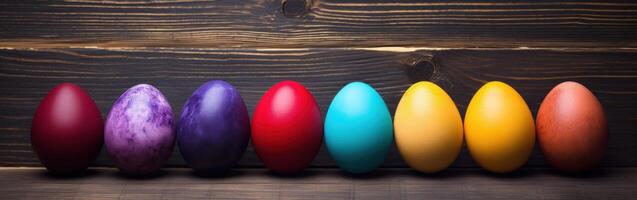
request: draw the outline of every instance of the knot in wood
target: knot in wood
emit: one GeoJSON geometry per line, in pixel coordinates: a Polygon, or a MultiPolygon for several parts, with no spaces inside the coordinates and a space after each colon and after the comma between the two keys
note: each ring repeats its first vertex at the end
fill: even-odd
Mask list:
{"type": "Polygon", "coordinates": [[[312,0],[282,0],[281,3],[282,3],[282,7],[281,8],[284,15],[288,17],[300,17],[306,15],[309,11],[312,0]]]}
{"type": "Polygon", "coordinates": [[[420,53],[413,54],[407,62],[408,68],[406,72],[409,78],[414,82],[426,80],[431,81],[436,81],[438,74],[438,67],[435,62],[432,54],[419,52],[420,53]]]}

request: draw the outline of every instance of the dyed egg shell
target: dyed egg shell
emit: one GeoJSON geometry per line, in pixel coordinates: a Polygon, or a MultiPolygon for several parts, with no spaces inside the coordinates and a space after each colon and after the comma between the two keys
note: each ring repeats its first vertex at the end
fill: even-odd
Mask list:
{"type": "Polygon", "coordinates": [[[456,158],[460,152],[463,142],[463,126],[460,114],[451,97],[441,88],[434,83],[422,81],[412,85],[403,95],[397,107],[394,119],[394,126],[396,143],[400,153],[409,166],[418,171],[428,173],[438,172],[447,168],[456,158]]]}
{"type": "Polygon", "coordinates": [[[226,171],[235,165],[242,156],[249,141],[250,135],[250,119],[244,102],[238,91],[229,83],[219,80],[207,82],[194,91],[187,101],[183,108],[179,124],[177,128],[177,140],[181,154],[190,167],[197,172],[214,173],[221,173],[226,171]]]}
{"type": "Polygon", "coordinates": [[[592,169],[598,165],[602,159],[608,142],[608,129],[604,111],[601,104],[590,90],[581,84],[574,82],[565,82],[558,85],[550,91],[543,101],[538,111],[537,118],[538,143],[545,157],[553,166],[562,171],[567,172],[580,172],[592,169]]]}
{"type": "Polygon", "coordinates": [[[479,89],[473,97],[470,102],[465,115],[464,127],[467,146],[474,160],[485,169],[492,172],[503,173],[514,171],[525,163],[528,159],[532,151],[535,141],[535,126],[531,112],[523,98],[513,88],[506,84],[498,81],[494,81],[486,84],[479,89]]]}
{"type": "Polygon", "coordinates": [[[157,172],[172,153],[175,137],[173,122],[173,113],[171,107],[161,92],[153,86],[146,84],[139,84],[129,89],[119,97],[112,107],[105,124],[104,138],[106,149],[111,158],[115,161],[116,166],[124,173],[136,175],[143,175],[157,172]]]}
{"type": "Polygon", "coordinates": [[[315,157],[322,143],[323,132],[321,112],[313,96],[304,86],[297,82],[291,81],[283,81],[276,84],[266,92],[257,105],[253,115],[252,124],[252,144],[257,154],[266,167],[275,172],[280,173],[292,173],[300,171],[307,167],[315,157]]]}
{"type": "Polygon", "coordinates": [[[93,162],[100,152],[103,142],[103,120],[100,112],[97,106],[88,94],[78,86],[71,83],[63,83],[58,85],[50,91],[40,103],[34,115],[31,127],[31,144],[34,150],[41,162],[50,172],[57,173],[76,173],[84,171],[93,162]]]}
{"type": "Polygon", "coordinates": [[[391,116],[383,99],[372,87],[367,84],[360,82],[352,82],[347,85],[338,92],[331,103],[329,107],[325,121],[325,138],[326,146],[331,156],[343,170],[352,173],[363,173],[371,171],[377,168],[387,157],[389,148],[393,142],[393,130],[391,116]]]}

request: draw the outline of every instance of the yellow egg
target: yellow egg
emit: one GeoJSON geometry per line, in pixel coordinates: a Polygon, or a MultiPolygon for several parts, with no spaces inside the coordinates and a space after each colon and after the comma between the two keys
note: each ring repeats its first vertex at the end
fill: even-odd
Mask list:
{"type": "Polygon", "coordinates": [[[470,102],[466,112],[464,124],[466,141],[468,148],[474,160],[485,169],[492,172],[503,173],[514,171],[526,162],[532,151],[535,141],[535,130],[534,121],[531,112],[523,98],[510,86],[502,82],[494,81],[486,84],[479,89],[470,102]]]}
{"type": "Polygon", "coordinates": [[[394,125],[396,143],[400,153],[409,166],[418,171],[428,173],[438,172],[447,168],[456,158],[461,150],[463,139],[463,133],[462,120],[458,110],[450,96],[441,88],[432,82],[426,82],[422,81],[412,85],[404,94],[401,99],[395,112],[394,125]]]}

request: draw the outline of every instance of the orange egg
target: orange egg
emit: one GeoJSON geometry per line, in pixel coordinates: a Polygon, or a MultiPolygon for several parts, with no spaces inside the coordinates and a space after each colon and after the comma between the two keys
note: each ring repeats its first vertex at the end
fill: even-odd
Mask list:
{"type": "Polygon", "coordinates": [[[604,154],[608,141],[608,130],[607,123],[602,106],[593,93],[581,84],[574,82],[565,82],[558,85],[550,91],[543,101],[538,111],[536,124],[538,136],[539,145],[548,162],[561,171],[570,172],[579,172],[589,170],[599,164],[604,154]]]}
{"type": "Polygon", "coordinates": [[[485,169],[492,172],[501,173],[511,172],[522,166],[528,159],[533,149],[535,141],[535,127],[532,114],[526,103],[520,94],[510,86],[502,82],[494,81],[486,84],[479,89],[474,96],[468,106],[465,116],[464,127],[467,146],[474,160],[485,169]]]}

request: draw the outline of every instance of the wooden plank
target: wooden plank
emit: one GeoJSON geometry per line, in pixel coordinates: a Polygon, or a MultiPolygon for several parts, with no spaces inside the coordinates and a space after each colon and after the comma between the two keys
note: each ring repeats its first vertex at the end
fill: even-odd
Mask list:
{"type": "Polygon", "coordinates": [[[637,2],[628,0],[612,0],[590,1],[564,0],[557,1],[541,0],[490,1],[446,0],[423,1],[417,0],[254,0],[232,1],[209,0],[133,1],[100,1],[92,0],[42,1],[8,0],[0,2],[0,46],[22,48],[69,47],[216,47],[266,47],[270,48],[417,46],[445,48],[500,47],[506,48],[529,47],[567,47],[614,48],[637,47],[637,2]]]}
{"type": "Polygon", "coordinates": [[[160,176],[143,179],[131,179],[119,175],[116,169],[110,168],[92,169],[88,175],[80,177],[54,177],[46,174],[42,168],[1,168],[0,173],[0,195],[5,199],[154,199],[299,199],[625,199],[637,195],[637,186],[629,183],[637,182],[637,168],[619,168],[607,169],[582,176],[565,176],[551,170],[541,169],[524,169],[516,173],[504,176],[491,174],[478,169],[453,169],[434,176],[425,176],[406,169],[383,169],[364,176],[353,176],[341,173],[338,169],[309,170],[306,174],[294,177],[286,177],[269,174],[265,169],[247,169],[237,170],[225,177],[201,177],[193,176],[188,169],[168,169],[160,176]]]}
{"type": "MultiPolygon", "coordinates": [[[[263,93],[276,82],[287,79],[297,80],[306,85],[315,96],[324,115],[332,98],[342,86],[351,81],[364,81],[369,83],[381,93],[392,113],[404,91],[414,82],[428,80],[435,81],[451,95],[463,115],[474,92],[486,81],[497,80],[507,82],[518,90],[525,99],[534,113],[545,94],[559,82],[571,80],[585,84],[596,94],[605,107],[611,132],[608,153],[603,165],[607,167],[637,166],[636,125],[637,105],[633,102],[637,95],[637,51],[593,52],[542,50],[429,50],[407,51],[403,49],[260,49],[204,49],[182,48],[85,48],[81,49],[0,49],[0,165],[37,165],[38,161],[32,152],[29,141],[31,117],[39,102],[52,87],[61,82],[73,82],[85,88],[94,99],[105,117],[113,103],[123,91],[136,84],[147,83],[155,85],[166,95],[178,117],[185,101],[192,91],[205,81],[213,79],[224,79],[237,87],[251,112],[263,93]]],[[[250,146],[240,163],[239,167],[257,167],[261,164],[250,146]]],[[[323,148],[313,163],[312,167],[335,167],[334,163],[323,148]]],[[[452,167],[476,167],[465,148],[452,167]]],[[[405,167],[394,147],[383,167],[405,167]]],[[[547,166],[537,149],[526,166],[539,167],[547,166]]],[[[174,153],[167,166],[185,166],[178,152],[174,153]]],[[[102,153],[97,162],[98,166],[111,166],[112,162],[102,153]]]]}

